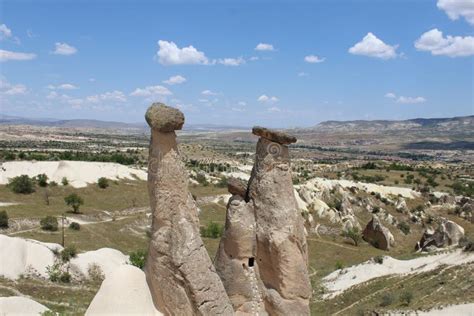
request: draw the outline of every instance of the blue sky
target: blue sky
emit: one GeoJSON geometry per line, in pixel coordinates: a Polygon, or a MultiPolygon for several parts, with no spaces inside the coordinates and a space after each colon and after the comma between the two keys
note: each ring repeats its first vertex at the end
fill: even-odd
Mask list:
{"type": "Polygon", "coordinates": [[[473,114],[474,2],[467,0],[452,0],[276,1],[41,1],[18,1],[0,0],[0,69],[1,73],[0,108],[2,114],[32,117],[81,118],[135,122],[143,121],[143,115],[150,102],[159,101],[181,108],[189,124],[206,123],[248,126],[256,124],[277,127],[308,126],[327,120],[378,119],[400,119],[420,117],[447,117],[473,114]]]}

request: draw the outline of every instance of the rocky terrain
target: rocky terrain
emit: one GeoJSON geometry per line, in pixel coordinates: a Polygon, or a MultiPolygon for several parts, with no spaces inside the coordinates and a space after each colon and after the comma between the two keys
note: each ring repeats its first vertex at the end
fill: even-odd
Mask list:
{"type": "MultiPolygon", "coordinates": [[[[0,255],[3,259],[0,269],[0,310],[15,313],[39,314],[47,310],[69,314],[90,315],[129,313],[144,315],[172,314],[179,309],[184,314],[221,314],[300,315],[355,314],[417,311],[434,315],[438,312],[465,314],[473,307],[474,297],[471,293],[474,269],[473,240],[474,236],[472,188],[473,169],[469,159],[462,160],[470,151],[443,152],[437,159],[418,160],[411,156],[400,157],[397,149],[386,156],[361,153],[354,154],[334,148],[315,148],[305,145],[309,140],[323,142],[333,136],[316,140],[297,130],[295,136],[259,127],[250,132],[231,132],[179,133],[185,121],[179,111],[156,105],[146,114],[151,130],[151,142],[144,136],[91,134],[45,129],[27,139],[36,151],[26,150],[27,142],[18,138],[2,139],[2,182],[0,186],[0,213],[5,210],[7,227],[0,228],[0,255]],[[14,193],[11,179],[21,175],[32,179],[33,191],[29,193],[14,193]],[[79,140],[78,150],[64,156],[48,138],[66,144],[79,140]],[[84,199],[77,214],[63,199],[73,192],[84,199]],[[56,230],[45,230],[42,221],[48,215],[59,220],[56,230]],[[462,161],[456,163],[445,160],[451,154],[462,161]],[[80,156],[91,160],[86,162],[73,161],[80,156]],[[101,178],[108,180],[105,187],[98,186],[101,178]]],[[[469,139],[469,127],[456,127],[468,118],[427,123],[415,121],[385,128],[401,130],[433,128],[449,136],[464,130],[464,139],[469,139]]],[[[351,138],[339,138],[349,144],[351,138]]],[[[342,130],[336,127],[334,136],[342,130]]],[[[436,157],[431,149],[429,157],[436,157]]]]}

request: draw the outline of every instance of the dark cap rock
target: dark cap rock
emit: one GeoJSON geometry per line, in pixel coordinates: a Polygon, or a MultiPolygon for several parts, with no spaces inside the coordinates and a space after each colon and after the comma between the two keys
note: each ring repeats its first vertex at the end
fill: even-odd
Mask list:
{"type": "Polygon", "coordinates": [[[238,195],[242,197],[246,197],[247,186],[245,182],[237,178],[231,177],[227,179],[227,181],[228,191],[233,195],[238,195]]]}
{"type": "Polygon", "coordinates": [[[289,144],[294,143],[298,140],[293,136],[282,132],[258,126],[254,126],[252,130],[253,134],[267,139],[274,142],[284,145],[288,145],[289,144]]]}
{"type": "Polygon", "coordinates": [[[148,109],[146,113],[145,118],[150,127],[157,130],[161,132],[171,132],[177,130],[181,130],[184,123],[184,114],[180,110],[166,105],[162,103],[153,103],[148,109]]]}

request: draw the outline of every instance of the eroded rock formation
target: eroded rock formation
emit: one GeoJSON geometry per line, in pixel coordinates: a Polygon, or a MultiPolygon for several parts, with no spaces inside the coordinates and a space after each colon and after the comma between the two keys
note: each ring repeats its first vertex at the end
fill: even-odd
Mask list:
{"type": "Polygon", "coordinates": [[[311,290],[307,268],[307,247],[302,216],[299,211],[293,188],[289,155],[287,145],[296,142],[296,138],[287,134],[260,127],[253,127],[253,133],[261,138],[257,142],[256,158],[245,196],[242,196],[243,190],[242,186],[233,180],[229,183],[229,190],[233,195],[228,205],[225,230],[216,259],[216,265],[236,312],[245,314],[266,313],[273,315],[309,315],[309,302],[311,290]]]}
{"type": "Polygon", "coordinates": [[[437,248],[441,248],[458,245],[459,241],[464,235],[464,229],[459,225],[452,221],[443,218],[441,222],[436,230],[431,229],[427,229],[423,235],[420,241],[417,243],[416,248],[418,250],[427,251],[434,250],[437,248]]]}
{"type": "Polygon", "coordinates": [[[199,234],[199,224],[197,208],[193,199],[188,190],[188,174],[178,152],[175,130],[180,130],[184,123],[184,115],[178,110],[156,102],[148,110],[146,114],[146,120],[152,129],[149,155],[148,178],[148,187],[152,212],[152,233],[145,270],[147,280],[155,306],[163,313],[169,315],[233,315],[233,309],[222,283],[210,259],[199,234]]]}
{"type": "Polygon", "coordinates": [[[363,232],[363,239],[371,244],[375,247],[384,250],[389,250],[394,244],[394,238],[390,231],[385,227],[382,224],[377,216],[373,214],[372,220],[368,223],[363,232]]]}

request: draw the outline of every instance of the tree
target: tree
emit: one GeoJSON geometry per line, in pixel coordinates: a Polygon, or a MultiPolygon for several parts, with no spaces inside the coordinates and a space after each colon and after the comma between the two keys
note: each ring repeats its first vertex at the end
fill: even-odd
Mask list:
{"type": "Polygon", "coordinates": [[[40,187],[46,187],[48,184],[48,177],[47,175],[43,173],[44,174],[39,174],[36,176],[37,182],[40,187]]]}
{"type": "Polygon", "coordinates": [[[79,213],[79,210],[80,206],[84,204],[84,200],[78,195],[76,193],[72,193],[66,197],[65,198],[65,203],[73,208],[73,213],[79,213]]]}
{"type": "Polygon", "coordinates": [[[6,211],[0,211],[0,228],[8,228],[9,226],[8,219],[9,221],[8,215],[6,211]]]}
{"type": "Polygon", "coordinates": [[[35,191],[34,186],[34,184],[31,178],[27,175],[21,175],[10,179],[8,186],[9,186],[11,190],[15,193],[24,194],[29,194],[34,192],[35,191]]]}
{"type": "Polygon", "coordinates": [[[80,230],[80,224],[76,222],[72,222],[71,224],[70,222],[69,228],[73,230],[80,230]]]}
{"type": "Polygon", "coordinates": [[[361,239],[362,238],[358,228],[356,227],[352,227],[345,231],[343,231],[341,235],[346,238],[347,238],[351,239],[354,243],[355,246],[358,246],[361,239]]]}
{"type": "Polygon", "coordinates": [[[104,177],[102,177],[98,179],[98,184],[99,188],[104,189],[108,187],[109,185],[108,179],[104,177]]]}
{"type": "Polygon", "coordinates": [[[68,179],[66,178],[68,177],[63,177],[61,181],[61,182],[63,186],[67,186],[69,183],[68,179]]]}
{"type": "Polygon", "coordinates": [[[50,216],[46,216],[45,218],[41,219],[40,223],[41,227],[43,230],[52,231],[57,231],[58,229],[58,222],[56,217],[50,216]]]}

